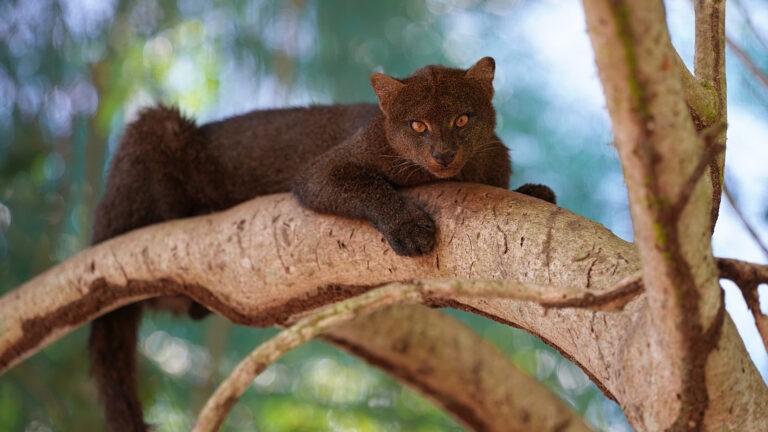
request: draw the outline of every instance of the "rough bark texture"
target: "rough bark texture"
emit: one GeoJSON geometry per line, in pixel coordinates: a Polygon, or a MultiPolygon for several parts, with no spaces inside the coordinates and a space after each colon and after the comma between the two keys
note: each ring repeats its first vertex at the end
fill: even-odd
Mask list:
{"type": "MultiPolygon", "coordinates": [[[[639,270],[639,259],[634,246],[614,236],[602,226],[544,202],[501,189],[478,185],[441,183],[406,192],[424,204],[438,223],[437,250],[420,258],[402,258],[392,253],[379,233],[363,223],[305,212],[288,195],[265,196],[219,214],[149,227],[109,241],[88,250],[36,278],[0,299],[0,370],[10,366],[71,329],[122,304],[167,292],[183,292],[240,324],[263,325],[287,322],[297,315],[389,282],[428,278],[506,279],[556,287],[579,288],[596,294],[609,292],[616,283],[639,270]]],[[[638,295],[619,312],[595,311],[577,308],[549,309],[532,302],[487,298],[457,298],[447,303],[519,327],[543,338],[582,368],[607,395],[620,403],[637,429],[655,429],[641,413],[656,409],[661,395],[649,393],[658,377],[657,364],[642,362],[648,355],[648,312],[646,296],[638,295]]],[[[768,417],[768,393],[727,316],[723,320],[717,354],[729,362],[707,370],[707,382],[725,384],[709,386],[710,398],[722,402],[707,406],[708,419],[748,430],[761,430],[768,417]]],[[[380,351],[366,329],[360,329],[354,351],[362,355],[380,351]]],[[[354,325],[345,331],[345,339],[351,341],[354,325]]],[[[374,364],[380,354],[370,354],[374,364]]],[[[410,323],[399,323],[407,331],[410,323]]],[[[381,326],[398,326],[388,321],[381,326]]]]}
{"type": "Polygon", "coordinates": [[[448,285],[392,283],[327,307],[302,319],[260,346],[240,362],[209,399],[197,418],[193,431],[198,432],[218,430],[236,401],[262,371],[287,351],[330,330],[333,334],[325,337],[408,382],[441,405],[458,420],[473,429],[488,432],[535,431],[585,431],[590,430],[575,413],[540,384],[519,371],[503,354],[477,334],[441,312],[408,304],[426,302],[431,294],[451,292],[448,285]]]}
{"type": "MultiPolygon", "coordinates": [[[[643,279],[647,294],[648,309],[643,319],[647,324],[647,331],[636,335],[630,344],[625,383],[642,393],[650,402],[641,406],[625,406],[626,414],[637,428],[652,430],[714,429],[734,426],[716,405],[744,396],[736,388],[752,385],[741,380],[736,365],[744,363],[745,359],[730,357],[732,324],[726,319],[711,246],[710,234],[716,220],[721,191],[725,128],[697,132],[696,118],[691,119],[686,108],[685,76],[680,78],[678,58],[669,40],[663,3],[659,1],[624,1],[584,0],[586,15],[629,192],[635,236],[642,264],[643,279]]],[[[723,1],[696,0],[696,76],[711,86],[717,96],[716,122],[725,122],[723,1]]]]}
{"type": "Polygon", "coordinates": [[[426,394],[447,412],[454,413],[465,425],[473,430],[506,432],[521,431],[572,431],[587,430],[583,423],[573,417],[573,413],[537,382],[508,364],[508,358],[494,346],[472,331],[465,331],[462,324],[441,312],[416,305],[400,305],[380,310],[367,317],[358,318],[329,332],[324,338],[380,367],[426,394]],[[449,344],[445,343],[444,333],[454,335],[449,344]],[[380,338],[380,334],[387,334],[387,338],[380,338]],[[505,422],[497,422],[498,418],[504,418],[505,422]]]}
{"type": "MultiPolygon", "coordinates": [[[[725,0],[694,0],[695,20],[695,48],[694,69],[697,79],[713,92],[717,101],[715,105],[717,109],[713,124],[727,125],[727,103],[725,53],[726,38],[725,29],[725,0]]],[[[713,231],[718,214],[723,190],[725,162],[725,152],[721,151],[709,160],[709,181],[712,187],[711,194],[711,227],[713,231]]],[[[717,146],[725,148],[726,138],[726,127],[721,127],[709,134],[704,134],[704,144],[709,148],[717,146]]],[[[697,125],[697,129],[701,130],[708,125],[697,125]]]]}
{"type": "MultiPolygon", "coordinates": [[[[185,293],[236,322],[251,325],[268,325],[285,322],[294,315],[392,281],[431,278],[452,278],[509,279],[543,285],[549,284],[585,288],[596,293],[608,290],[614,282],[638,270],[634,248],[599,225],[541,201],[496,188],[467,184],[441,184],[409,191],[440,220],[437,251],[423,257],[405,258],[393,254],[379,233],[360,222],[313,214],[300,208],[288,194],[263,197],[222,213],[194,219],[182,220],[140,230],[85,251],[7,295],[0,304],[0,317],[5,327],[3,341],[23,340],[33,348],[32,340],[49,337],[121,305],[144,298],[177,291],[185,293]],[[55,311],[57,320],[41,314],[55,311]]],[[[8,366],[12,358],[28,350],[19,348],[17,355],[0,354],[0,366],[8,366]]]]}
{"type": "MultiPolygon", "coordinates": [[[[709,238],[718,214],[723,179],[726,113],[724,0],[695,0],[696,28],[695,75],[688,71],[669,42],[663,3],[659,0],[584,0],[587,21],[628,187],[637,248],[613,236],[601,226],[546,203],[503,190],[470,184],[439,184],[407,191],[433,215],[439,227],[435,252],[414,259],[395,256],[379,233],[360,222],[310,214],[285,195],[263,197],[220,214],[146,228],[95,246],[0,298],[0,371],[5,370],[77,326],[120,305],[159,295],[182,293],[239,323],[251,325],[286,324],[331,303],[394,281],[422,279],[502,279],[534,288],[518,299],[456,295],[427,297],[422,301],[472,311],[534,333],[579,365],[608,396],[620,403],[632,425],[639,430],[768,430],[768,392],[724,309],[709,238]],[[548,286],[565,300],[559,303],[540,287],[548,286]],[[637,295],[637,273],[646,292],[637,295]],[[604,299],[619,299],[608,312],[604,299]]],[[[550,402],[527,415],[512,399],[527,400],[508,385],[494,389],[505,366],[482,361],[495,355],[462,343],[467,334],[432,314],[400,315],[413,312],[403,306],[349,323],[326,337],[419,388],[468,425],[485,430],[525,429],[552,430],[561,427],[562,408],[550,402]]],[[[721,271],[747,277],[742,285],[765,339],[765,322],[756,301],[757,276],[747,276],[735,266],[721,262],[721,271]]]]}

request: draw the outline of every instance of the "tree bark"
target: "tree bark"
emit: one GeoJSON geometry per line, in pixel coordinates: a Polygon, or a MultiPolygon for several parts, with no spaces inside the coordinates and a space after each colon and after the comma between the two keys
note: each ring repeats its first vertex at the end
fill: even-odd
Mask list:
{"type": "Polygon", "coordinates": [[[504,354],[473,331],[463,331],[464,326],[444,313],[416,305],[401,305],[386,308],[337,327],[325,335],[325,339],[370,362],[418,389],[473,430],[506,432],[521,431],[582,431],[588,429],[575,414],[544,387],[512,365],[504,354]],[[440,334],[452,335],[448,339],[440,334]]]}
{"type": "MultiPolygon", "coordinates": [[[[685,74],[679,74],[679,59],[669,40],[663,3],[659,1],[626,1],[584,0],[587,21],[627,183],[636,241],[641,258],[643,280],[647,294],[648,308],[643,318],[648,330],[634,336],[626,363],[625,385],[634,387],[650,401],[642,406],[626,406],[625,412],[632,423],[641,429],[656,430],[717,429],[724,426],[733,427],[728,418],[734,414],[721,410],[723,401],[733,401],[744,397],[743,388],[752,384],[743,381],[738,365],[749,360],[731,351],[733,329],[725,314],[710,238],[720,200],[724,158],[725,128],[704,130],[686,110],[685,74]]],[[[695,2],[696,18],[696,77],[710,85],[717,97],[715,122],[725,123],[724,34],[724,2],[700,0],[695,2]]],[[[754,424],[748,429],[763,429],[754,424]]]]}
{"type": "Polygon", "coordinates": [[[434,286],[394,283],[326,307],[306,317],[258,347],[238,365],[214,392],[197,418],[193,432],[217,431],[234,404],[259,374],[284,353],[313,338],[330,331],[326,338],[370,361],[408,382],[442,406],[459,421],[475,430],[491,432],[530,431],[589,431],[587,427],[577,415],[543,386],[521,372],[498,350],[478,335],[446,315],[423,307],[398,303],[424,300],[434,286]]]}
{"type": "MultiPolygon", "coordinates": [[[[300,208],[288,194],[262,197],[221,213],[144,228],[93,247],[43,274],[0,299],[0,370],[7,368],[78,325],[123,304],[162,294],[183,293],[235,321],[249,326],[286,323],[298,315],[390,282],[427,278],[442,279],[498,279],[584,291],[598,295],[610,293],[614,285],[640,270],[636,247],[614,236],[600,225],[542,201],[500,189],[480,185],[441,183],[405,191],[428,209],[439,225],[436,251],[419,258],[403,258],[392,253],[379,233],[361,222],[314,214],[300,208]]],[[[658,408],[658,393],[649,397],[647,382],[639,384],[638,377],[655,377],[658,365],[641,361],[647,355],[648,301],[641,293],[616,312],[577,308],[546,308],[534,302],[494,298],[461,297],[439,302],[475,312],[524,329],[542,338],[580,366],[607,395],[620,403],[637,429],[653,429],[654,424],[638,413],[658,408]]],[[[707,369],[710,399],[723,402],[707,406],[708,426],[725,424],[750,430],[767,427],[768,393],[727,315],[723,318],[717,356],[730,361],[713,370],[707,369]]],[[[366,330],[359,330],[357,353],[378,352],[366,330]]]]}
{"type": "MultiPolygon", "coordinates": [[[[726,116],[723,0],[694,0],[696,19],[695,75],[686,69],[669,40],[663,3],[659,0],[584,0],[587,22],[629,192],[636,246],[622,241],[597,224],[541,201],[487,186],[442,183],[404,191],[431,212],[438,225],[437,250],[419,258],[395,256],[379,233],[360,222],[313,214],[300,208],[288,195],[265,196],[222,213],[145,228],[97,246],[52,269],[0,299],[0,372],[79,325],[118,306],[159,295],[184,294],[238,323],[250,325],[289,324],[328,305],[389,283],[429,279],[466,280],[439,295],[427,292],[418,300],[432,306],[452,306],[480,314],[534,333],[581,367],[606,394],[622,406],[631,424],[638,430],[768,430],[768,392],[724,308],[710,236],[717,218],[723,179],[726,116]],[[487,297],[459,289],[464,285],[486,289],[487,297]],[[496,295],[500,286],[509,289],[507,299],[496,295]]],[[[447,376],[465,377],[467,361],[450,362],[451,349],[465,333],[429,314],[418,328],[396,316],[407,309],[394,307],[391,315],[374,314],[327,333],[327,337],[424,391],[472,427],[503,431],[504,421],[486,424],[499,411],[497,403],[513,393],[491,398],[470,397],[447,376]],[[424,339],[423,330],[440,328],[408,355],[399,355],[397,347],[424,339]],[[436,373],[434,379],[422,371],[425,361],[436,373]]],[[[756,272],[742,283],[755,311],[756,272]]],[[[743,274],[750,272],[721,261],[721,271],[743,274]]],[[[516,407],[508,412],[520,425],[526,416],[516,407]]],[[[503,366],[488,366],[490,377],[498,377],[503,366]]],[[[544,420],[546,410],[537,410],[528,420],[544,420]]],[[[473,385],[495,381],[473,375],[473,385]]],[[[493,395],[487,383],[478,394],[493,395]]]]}

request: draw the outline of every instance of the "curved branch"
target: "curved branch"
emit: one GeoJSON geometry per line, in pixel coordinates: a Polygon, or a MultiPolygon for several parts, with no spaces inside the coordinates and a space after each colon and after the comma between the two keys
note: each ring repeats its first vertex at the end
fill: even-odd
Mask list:
{"type": "Polygon", "coordinates": [[[567,431],[584,429],[583,425],[564,404],[538,382],[518,370],[505,354],[479,335],[455,319],[439,311],[417,305],[400,305],[386,308],[332,329],[323,338],[377,365],[419,389],[474,431],[567,431]]]}
{"type": "MultiPolygon", "coordinates": [[[[193,431],[215,431],[220,427],[234,404],[260,373],[286,352],[327,331],[338,325],[369,314],[392,304],[405,303],[422,303],[435,296],[505,294],[493,289],[486,289],[481,285],[472,285],[472,289],[462,284],[411,284],[393,283],[327,307],[301,320],[258,347],[240,363],[217,389],[202,409],[194,426],[193,431]]],[[[521,406],[519,400],[511,399],[512,405],[506,407],[505,413],[528,413],[517,417],[500,419],[498,413],[490,418],[471,417],[483,430],[494,431],[520,430],[533,428],[537,430],[589,430],[578,417],[547,392],[540,389],[534,392],[541,399],[525,401],[534,403],[521,406]],[[553,409],[559,414],[556,418],[547,418],[553,409]]],[[[533,380],[517,372],[511,365],[507,365],[513,383],[524,382],[529,388],[538,387],[533,380]]],[[[474,351],[471,356],[475,363],[482,360],[474,351]]],[[[453,365],[448,372],[455,372],[458,368],[453,365]]],[[[479,368],[474,363],[471,368],[479,368]]],[[[458,392],[452,392],[455,398],[458,392]]],[[[456,414],[461,419],[460,413],[456,414]]]]}
{"type": "MultiPolygon", "coordinates": [[[[481,185],[440,183],[404,191],[432,213],[438,226],[437,250],[423,257],[406,258],[393,255],[380,234],[364,223],[311,213],[300,208],[288,194],[262,197],[221,213],[149,227],[109,241],[79,254],[0,298],[0,368],[5,369],[76,326],[121,305],[156,295],[183,293],[237,322],[252,325],[282,324],[312,310],[390,282],[424,279],[466,279],[515,280],[527,285],[578,288],[597,297],[608,294],[618,282],[637,273],[640,263],[634,246],[614,236],[602,226],[544,202],[512,192],[481,185]]],[[[530,302],[506,299],[457,297],[441,303],[469,310],[524,329],[543,339],[581,367],[601,389],[625,408],[642,411],[659,399],[625,383],[628,375],[652,376],[658,366],[628,360],[645,357],[644,346],[637,335],[646,335],[646,297],[640,293],[616,313],[577,307],[549,308],[530,302]]],[[[734,404],[711,406],[709,413],[737,418],[744,428],[760,429],[768,416],[768,395],[762,387],[744,397],[736,381],[761,381],[729,319],[725,317],[718,353],[728,360],[725,376],[734,380],[724,396],[734,404]]],[[[353,350],[364,355],[377,352],[370,333],[361,332],[353,350]]],[[[382,367],[402,367],[380,361],[382,367]]]]}
{"type": "Polygon", "coordinates": [[[238,323],[249,325],[271,325],[286,322],[293,316],[389,282],[431,278],[472,278],[516,280],[529,286],[557,286],[583,290],[593,296],[608,291],[616,280],[638,270],[633,246],[611,235],[601,226],[539,200],[508,191],[479,185],[446,183],[414,189],[408,193],[430,210],[439,222],[438,246],[435,252],[419,258],[405,258],[393,254],[380,234],[363,223],[314,214],[299,207],[288,194],[259,198],[225,212],[144,228],[95,246],[40,275],[0,299],[0,371],[5,369],[81,323],[125,304],[158,295],[182,293],[238,323]]]}

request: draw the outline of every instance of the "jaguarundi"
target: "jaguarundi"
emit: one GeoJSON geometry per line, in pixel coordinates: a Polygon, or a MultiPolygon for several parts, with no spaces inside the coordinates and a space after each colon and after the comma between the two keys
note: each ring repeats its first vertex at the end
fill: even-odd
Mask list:
{"type": "MultiPolygon", "coordinates": [[[[412,256],[431,252],[435,243],[435,223],[419,204],[397,193],[399,188],[442,180],[475,182],[507,188],[511,172],[509,151],[494,132],[497,117],[492,104],[495,61],[487,56],[466,70],[436,65],[427,66],[400,80],[377,72],[369,78],[379,104],[331,105],[256,111],[198,126],[175,108],[160,106],[143,110],[128,127],[112,161],[105,194],[97,207],[93,233],[94,244],[146,225],[225,209],[260,195],[291,191],[302,205],[318,212],[367,220],[380,231],[397,254],[412,256]]],[[[142,305],[133,303],[94,320],[90,338],[92,369],[105,410],[108,429],[113,432],[146,431],[136,383],[136,340],[142,305]]],[[[547,186],[527,184],[517,190],[554,203],[554,194],[547,186]]],[[[195,319],[208,312],[201,306],[185,298],[175,300],[195,319]]]]}

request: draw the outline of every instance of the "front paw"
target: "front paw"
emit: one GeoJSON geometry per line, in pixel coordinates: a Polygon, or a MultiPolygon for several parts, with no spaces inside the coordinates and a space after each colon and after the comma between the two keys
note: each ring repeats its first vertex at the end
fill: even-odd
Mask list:
{"type": "Polygon", "coordinates": [[[435,243],[436,228],[434,223],[430,216],[425,212],[419,209],[414,209],[409,217],[400,222],[387,232],[383,232],[388,242],[397,255],[410,256],[423,255],[433,250],[435,243]]]}
{"type": "Polygon", "coordinates": [[[514,191],[521,193],[546,201],[553,204],[556,204],[556,198],[555,194],[552,189],[545,185],[527,183],[529,184],[525,184],[514,191]]]}

